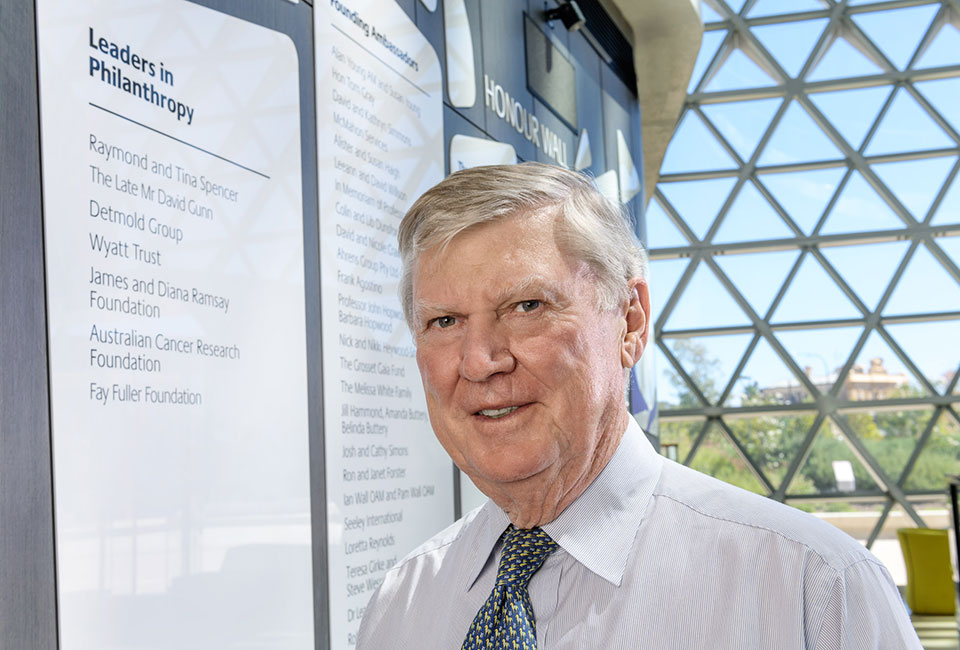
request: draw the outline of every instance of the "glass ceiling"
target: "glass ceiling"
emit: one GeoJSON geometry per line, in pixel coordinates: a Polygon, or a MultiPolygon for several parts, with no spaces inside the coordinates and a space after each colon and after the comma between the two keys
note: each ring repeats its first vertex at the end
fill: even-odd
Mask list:
{"type": "Polygon", "coordinates": [[[746,488],[796,504],[876,502],[876,522],[866,544],[872,545],[892,511],[924,525],[917,500],[943,494],[947,474],[960,474],[960,259],[960,2],[946,1],[703,0],[705,31],[684,108],[646,215],[657,354],[661,441],[678,445],[680,461],[746,488]]]}

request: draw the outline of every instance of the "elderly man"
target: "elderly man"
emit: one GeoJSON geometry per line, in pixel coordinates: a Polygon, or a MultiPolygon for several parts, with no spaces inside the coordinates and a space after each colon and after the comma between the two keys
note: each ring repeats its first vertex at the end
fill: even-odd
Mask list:
{"type": "Polygon", "coordinates": [[[920,648],[897,591],[884,567],[854,540],[807,514],[730,486],[661,458],[651,447],[624,405],[625,376],[645,350],[650,325],[645,256],[621,213],[581,175],[545,164],[475,168],[455,173],[422,196],[403,219],[398,236],[404,264],[402,300],[414,338],[432,426],[442,446],[490,500],[414,551],[388,573],[364,614],[358,641],[360,650],[671,648],[920,648]]]}

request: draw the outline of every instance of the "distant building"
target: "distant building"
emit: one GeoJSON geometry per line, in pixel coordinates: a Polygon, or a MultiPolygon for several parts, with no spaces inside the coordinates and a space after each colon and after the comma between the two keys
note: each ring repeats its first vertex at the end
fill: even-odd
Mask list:
{"type": "MultiPolygon", "coordinates": [[[[908,376],[904,373],[890,374],[884,367],[882,358],[876,357],[870,360],[870,368],[865,370],[861,364],[855,364],[850,370],[838,394],[838,399],[853,401],[866,401],[887,399],[900,387],[908,384],[908,376]]],[[[782,402],[792,404],[811,400],[808,392],[800,382],[787,382],[759,389],[759,393],[765,397],[772,397],[782,402]]],[[[836,382],[839,375],[839,369],[826,376],[814,376],[812,367],[808,366],[804,370],[809,381],[815,385],[820,392],[829,392],[836,382]]]]}

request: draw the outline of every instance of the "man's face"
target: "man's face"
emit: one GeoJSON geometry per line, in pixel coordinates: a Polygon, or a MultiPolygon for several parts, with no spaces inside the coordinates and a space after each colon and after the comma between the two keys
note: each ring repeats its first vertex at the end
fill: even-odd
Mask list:
{"type": "Polygon", "coordinates": [[[438,439],[456,463],[488,495],[527,479],[556,481],[559,490],[584,477],[609,434],[624,426],[622,345],[627,328],[626,307],[601,312],[596,308],[595,281],[590,267],[563,254],[555,241],[552,215],[513,217],[461,233],[442,252],[434,249],[423,252],[414,271],[414,325],[418,363],[424,385],[431,422],[438,439]]]}

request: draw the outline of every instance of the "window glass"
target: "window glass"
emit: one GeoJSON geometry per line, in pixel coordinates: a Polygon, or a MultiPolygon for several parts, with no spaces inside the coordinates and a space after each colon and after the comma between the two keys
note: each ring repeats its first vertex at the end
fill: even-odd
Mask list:
{"type": "Polygon", "coordinates": [[[829,20],[824,18],[819,19],[778,24],[754,26],[751,30],[764,47],[769,51],[791,78],[797,77],[829,20]]]}
{"type": "Polygon", "coordinates": [[[765,99],[704,105],[701,109],[743,160],[746,161],[750,159],[760,139],[766,131],[775,113],[782,103],[780,98],[765,99]]]}
{"type": "Polygon", "coordinates": [[[854,150],[859,149],[866,135],[893,90],[889,85],[863,88],[815,93],[808,96],[819,111],[820,110],[854,150]]]}
{"type": "Polygon", "coordinates": [[[882,73],[883,69],[867,57],[844,38],[838,37],[833,42],[820,60],[807,77],[808,81],[821,81],[833,79],[873,75],[882,73]]]}
{"type": "Polygon", "coordinates": [[[856,318],[862,315],[841,290],[813,255],[807,254],[803,259],[797,272],[773,315],[772,323],[785,323],[856,318]]]}
{"type": "Polygon", "coordinates": [[[875,309],[880,298],[888,286],[894,272],[899,265],[909,245],[907,241],[895,241],[871,244],[822,248],[823,254],[831,265],[838,271],[845,281],[855,292],[868,309],[875,309]]]}
{"type": "Polygon", "coordinates": [[[756,188],[751,180],[742,185],[737,195],[722,221],[713,240],[719,243],[785,238],[791,237],[793,233],[769,203],[756,188]]]}
{"type": "Polygon", "coordinates": [[[843,155],[826,135],[816,124],[799,102],[794,101],[790,104],[759,159],[759,165],[775,165],[814,161],[843,159],[843,155]]]}
{"type": "Polygon", "coordinates": [[[957,311],[960,306],[960,285],[933,256],[925,246],[921,244],[916,249],[883,311],[885,315],[920,313],[933,313],[947,311],[957,311]]]}
{"type": "Polygon", "coordinates": [[[760,317],[764,317],[773,299],[781,287],[799,255],[798,250],[787,250],[756,253],[716,256],[715,260],[722,270],[735,285],[754,310],[760,317]]]}
{"type": "Polygon", "coordinates": [[[847,172],[845,166],[826,169],[817,169],[806,171],[761,174],[758,178],[785,210],[793,221],[806,234],[810,234],[821,217],[828,203],[834,195],[840,181],[847,172]]]}
{"type": "Polygon", "coordinates": [[[947,176],[958,160],[954,157],[939,157],[925,159],[873,164],[871,168],[917,221],[923,221],[947,176]]]}
{"type": "Polygon", "coordinates": [[[853,20],[898,69],[902,70],[906,68],[939,8],[935,3],[921,6],[865,13],[853,14],[853,20]]]}
{"type": "Polygon", "coordinates": [[[734,48],[705,88],[708,91],[713,92],[745,87],[761,87],[775,85],[776,81],[755,62],[741,49],[734,48]]]}
{"type": "Polygon", "coordinates": [[[906,90],[901,88],[896,93],[892,103],[881,120],[876,132],[869,142],[865,151],[868,156],[919,150],[926,150],[947,148],[957,146],[906,90]]]}

